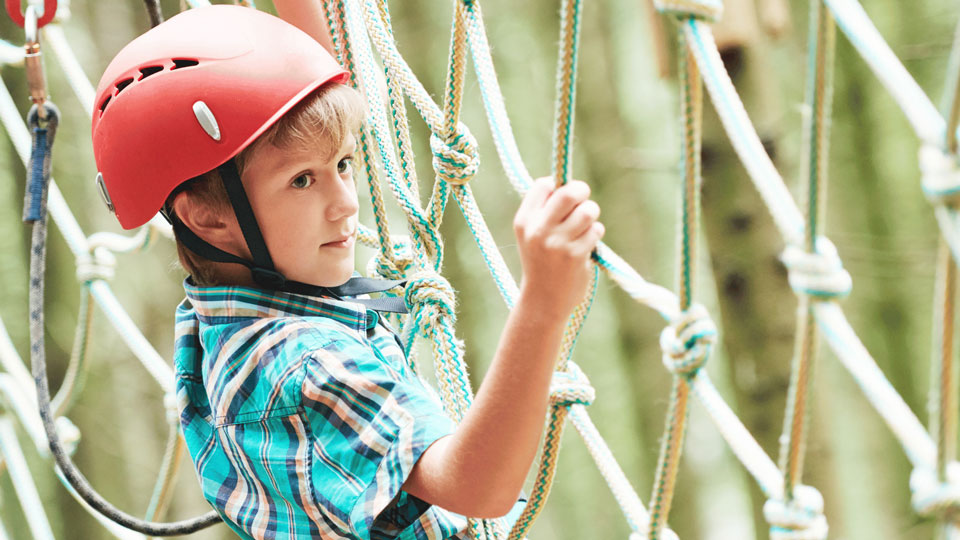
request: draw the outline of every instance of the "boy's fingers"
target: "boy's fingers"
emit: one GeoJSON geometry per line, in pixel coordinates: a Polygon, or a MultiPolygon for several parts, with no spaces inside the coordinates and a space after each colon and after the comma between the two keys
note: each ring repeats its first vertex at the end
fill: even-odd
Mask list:
{"type": "Polygon", "coordinates": [[[548,221],[559,223],[565,220],[573,210],[578,205],[588,199],[590,195],[590,188],[586,183],[579,181],[571,181],[571,182],[557,189],[551,193],[544,206],[545,213],[548,221]]]}
{"type": "Polygon", "coordinates": [[[587,254],[591,252],[605,233],[605,226],[600,222],[594,222],[584,233],[571,242],[571,248],[581,253],[587,254]]]}
{"type": "Polygon", "coordinates": [[[524,212],[528,212],[536,208],[542,207],[544,203],[548,198],[553,190],[553,179],[550,177],[542,177],[535,180],[521,202],[518,213],[524,212]]]}
{"type": "Polygon", "coordinates": [[[575,207],[558,228],[570,234],[570,238],[577,238],[587,231],[597,220],[601,212],[599,205],[595,201],[588,199],[575,207]]]}

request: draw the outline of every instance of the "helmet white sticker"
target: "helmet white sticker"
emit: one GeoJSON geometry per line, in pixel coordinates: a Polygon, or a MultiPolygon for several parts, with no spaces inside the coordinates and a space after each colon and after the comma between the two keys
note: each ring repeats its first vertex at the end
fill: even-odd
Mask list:
{"type": "Polygon", "coordinates": [[[220,141],[220,130],[216,119],[209,107],[202,101],[196,101],[192,107],[193,111],[200,125],[209,136],[216,141],[220,141]]]}

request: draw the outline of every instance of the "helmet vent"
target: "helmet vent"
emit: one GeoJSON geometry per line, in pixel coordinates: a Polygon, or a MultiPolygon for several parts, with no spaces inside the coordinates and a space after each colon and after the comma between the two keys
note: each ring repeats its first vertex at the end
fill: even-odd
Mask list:
{"type": "Polygon", "coordinates": [[[99,107],[101,114],[105,109],[110,101],[112,97],[111,95],[108,95],[101,103],[99,107]]]}
{"type": "Polygon", "coordinates": [[[142,80],[150,76],[163,70],[165,68],[162,66],[148,66],[139,69],[141,75],[138,80],[142,80]]]}
{"type": "Polygon", "coordinates": [[[120,92],[132,83],[133,83],[134,79],[132,78],[127,78],[115,84],[117,90],[115,95],[119,95],[120,92]]]}
{"type": "Polygon", "coordinates": [[[174,70],[182,68],[190,67],[198,65],[199,61],[195,59],[173,59],[174,65],[171,69],[174,70]]]}

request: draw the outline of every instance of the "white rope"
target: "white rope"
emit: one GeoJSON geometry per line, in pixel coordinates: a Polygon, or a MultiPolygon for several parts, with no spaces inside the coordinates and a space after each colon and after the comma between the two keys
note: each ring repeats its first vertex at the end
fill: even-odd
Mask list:
{"type": "Polygon", "coordinates": [[[823,514],[824,504],[822,495],[814,487],[803,485],[798,485],[793,488],[793,496],[790,500],[776,499],[770,499],[764,504],[763,511],[764,517],[771,526],[770,533],[770,540],[826,540],[828,532],[827,520],[823,514]]]}
{"type": "MultiPolygon", "coordinates": [[[[94,297],[135,355],[163,389],[168,392],[173,386],[173,370],[152,346],[116,299],[108,285],[102,281],[96,281],[90,286],[94,297]]],[[[90,246],[83,232],[52,177],[49,186],[48,210],[50,214],[77,260],[87,256],[90,252],[90,246]]],[[[0,84],[0,121],[4,126],[24,164],[29,161],[31,141],[30,135],[5,85],[0,84]]]]}
{"type": "Polygon", "coordinates": [[[50,24],[43,28],[43,34],[47,44],[51,47],[67,79],[68,83],[73,90],[88,118],[92,118],[95,99],[95,88],[85,73],[66,37],[63,28],[58,24],[50,24]]]}
{"type": "Polygon", "coordinates": [[[55,540],[47,518],[40,498],[19,445],[12,421],[5,415],[0,415],[0,451],[8,462],[8,471],[21,506],[27,519],[27,523],[33,538],[40,540],[55,540]]]}
{"type": "Polygon", "coordinates": [[[77,258],[76,265],[76,272],[77,280],[81,283],[97,280],[110,280],[115,276],[116,258],[108,249],[101,247],[93,250],[92,254],[87,254],[77,258]]]}
{"type": "Polygon", "coordinates": [[[960,196],[960,164],[955,156],[944,151],[941,147],[930,144],[923,144],[920,149],[918,159],[922,176],[922,187],[925,195],[932,204],[936,205],[955,204],[960,196]]]}
{"type": "Polygon", "coordinates": [[[923,516],[930,516],[936,514],[953,514],[960,508],[960,463],[952,462],[947,464],[946,475],[946,481],[941,482],[936,471],[930,468],[922,467],[914,469],[910,478],[911,502],[917,514],[923,516]]]}
{"type": "Polygon", "coordinates": [[[849,324],[844,314],[836,303],[821,303],[813,304],[814,313],[825,338],[841,362],[852,375],[868,400],[882,417],[900,442],[914,467],[934,468],[936,461],[936,446],[922,424],[886,378],[849,324]]]}
{"type": "Polygon", "coordinates": [[[661,286],[647,281],[611,249],[601,242],[597,247],[597,251],[604,259],[615,263],[607,268],[608,274],[632,299],[657,311],[668,321],[673,320],[679,316],[680,310],[678,298],[671,290],[661,286]]]}
{"type": "Polygon", "coordinates": [[[172,392],[174,385],[174,378],[172,369],[147,340],[116,298],[108,284],[103,281],[95,281],[90,284],[91,295],[97,300],[106,316],[117,330],[120,336],[153,377],[164,392],[172,392]]]}
{"type": "Polygon", "coordinates": [[[691,381],[691,388],[701,403],[734,454],[754,478],[765,495],[769,498],[782,498],[784,490],[783,478],[777,466],[763,450],[729,406],[723,399],[705,372],[701,370],[691,381]]]}
{"type": "Polygon", "coordinates": [[[702,75],[702,79],[731,143],[746,169],[757,190],[768,209],[773,220],[787,244],[802,244],[804,219],[783,180],[766,151],[737,93],[721,59],[709,24],[694,20],[682,23],[685,37],[690,46],[702,75]]]}
{"type": "Polygon", "coordinates": [[[32,375],[23,362],[9,336],[1,318],[0,320],[0,363],[6,372],[15,379],[16,384],[30,392],[31,401],[35,401],[33,388],[34,388],[32,375]]]}
{"type": "Polygon", "coordinates": [[[588,416],[586,407],[579,405],[572,405],[570,409],[569,418],[579,433],[603,478],[604,478],[631,527],[635,531],[646,535],[649,522],[649,514],[601,435],[588,416]]]}
{"type": "Polygon", "coordinates": [[[696,17],[711,22],[715,22],[719,20],[723,13],[723,4],[722,0],[653,0],[654,5],[660,13],[673,15],[681,18],[696,17]]]}
{"type": "Polygon", "coordinates": [[[0,40],[0,64],[19,66],[23,64],[25,56],[25,52],[24,48],[13,44],[3,40],[0,40]]]}
{"type": "Polygon", "coordinates": [[[8,374],[0,372],[0,396],[5,407],[14,414],[41,456],[48,457],[49,453],[48,444],[41,420],[37,411],[35,395],[32,391],[33,386],[32,379],[28,381],[28,386],[22,388],[18,381],[8,374]]]}
{"type": "Polygon", "coordinates": [[[857,0],[823,0],[833,13],[837,24],[870,67],[882,84],[904,112],[919,138],[926,143],[938,145],[944,141],[946,126],[944,121],[937,109],[892,51],[857,0]]]}
{"type": "Polygon", "coordinates": [[[790,285],[796,294],[808,295],[821,300],[826,300],[846,296],[850,292],[852,285],[852,280],[849,274],[844,268],[833,243],[827,237],[818,237],[816,241],[816,252],[809,252],[802,247],[795,245],[788,245],[782,254],[781,259],[788,270],[788,277],[790,285]]]}
{"type": "Polygon", "coordinates": [[[936,205],[934,208],[934,214],[941,232],[942,236],[950,249],[955,261],[960,261],[960,215],[956,209],[946,205],[936,205]]]}

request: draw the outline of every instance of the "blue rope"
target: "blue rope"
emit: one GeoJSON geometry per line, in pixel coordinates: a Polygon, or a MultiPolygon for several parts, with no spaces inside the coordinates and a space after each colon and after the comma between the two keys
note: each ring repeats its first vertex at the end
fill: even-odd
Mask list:
{"type": "Polygon", "coordinates": [[[28,170],[27,184],[24,201],[23,222],[28,223],[33,223],[42,219],[45,209],[41,203],[46,184],[44,177],[44,165],[48,158],[50,147],[48,143],[48,129],[36,125],[33,129],[33,142],[28,170]]]}

